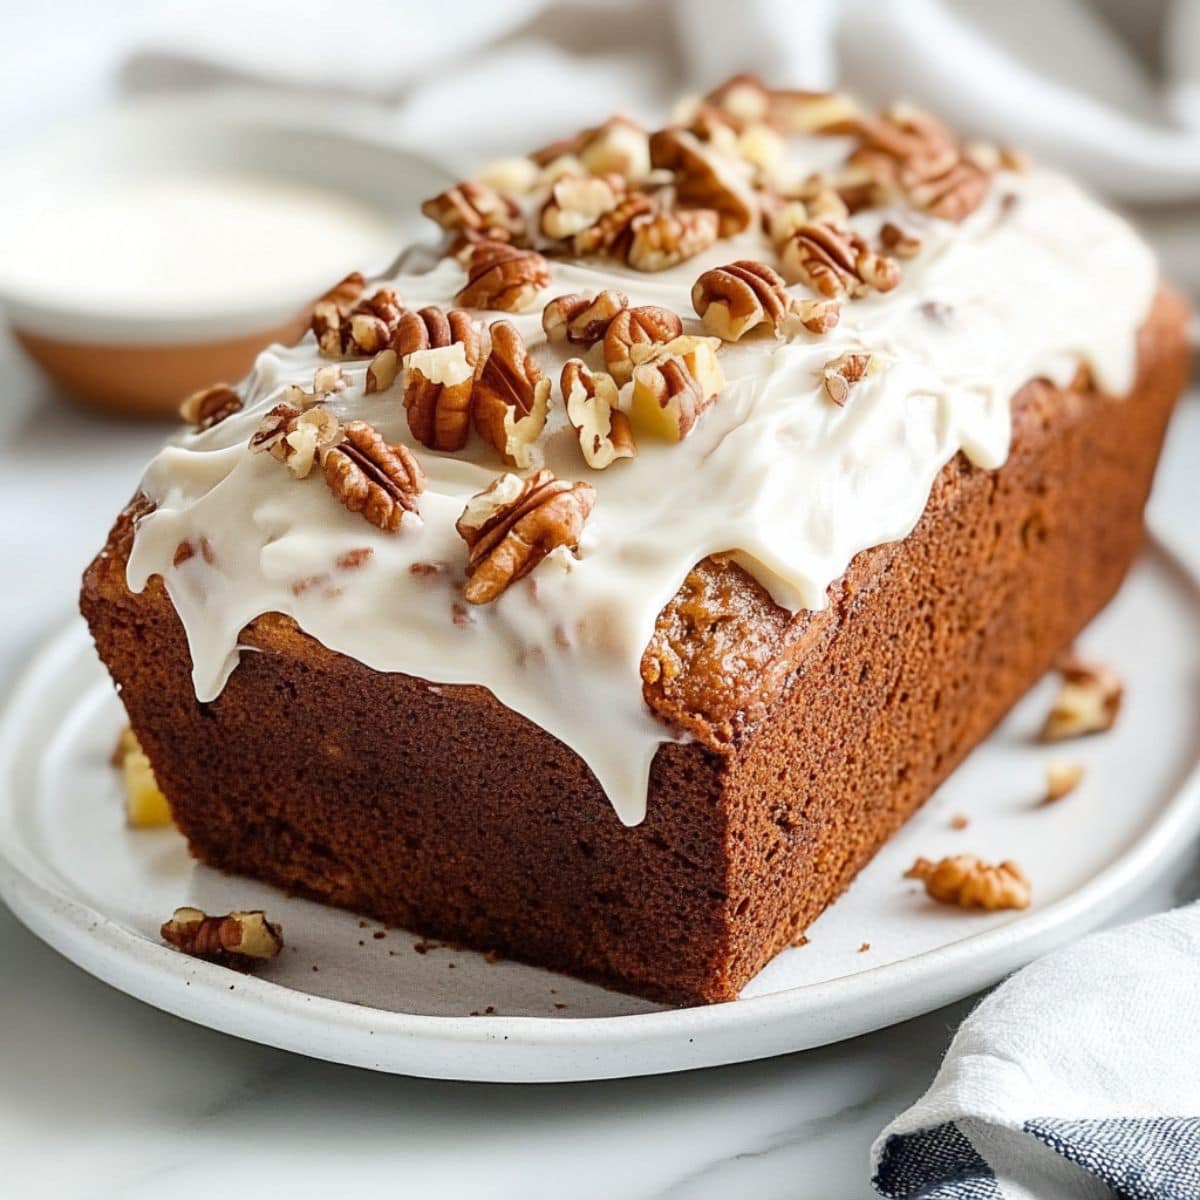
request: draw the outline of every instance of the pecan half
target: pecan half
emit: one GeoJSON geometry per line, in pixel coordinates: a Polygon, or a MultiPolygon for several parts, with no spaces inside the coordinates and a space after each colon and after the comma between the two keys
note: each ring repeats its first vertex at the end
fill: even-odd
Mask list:
{"type": "Polygon", "coordinates": [[[243,408],[242,402],[236,391],[225,383],[219,383],[192,393],[180,405],[179,414],[183,420],[191,424],[199,431],[206,431],[243,408]]]}
{"type": "Polygon", "coordinates": [[[268,921],[261,910],[230,913],[222,916],[211,916],[196,908],[181,906],[161,928],[160,933],[163,940],[186,954],[231,965],[247,964],[256,960],[265,960],[277,956],[283,947],[282,929],[279,925],[268,921]]]}
{"type": "Polygon", "coordinates": [[[517,312],[530,307],[536,298],[538,291],[549,283],[549,267],[544,257],[535,251],[519,249],[502,242],[487,240],[474,245],[470,253],[467,282],[455,300],[465,307],[517,312]]]}
{"type": "Polygon", "coordinates": [[[624,258],[629,265],[638,271],[651,272],[665,270],[702,252],[717,240],[720,219],[716,211],[708,208],[672,209],[660,208],[654,212],[636,217],[629,225],[631,236],[624,258]]]}
{"type": "Polygon", "coordinates": [[[493,186],[477,180],[465,180],[421,203],[421,211],[448,231],[462,233],[482,233],[486,230],[494,240],[507,241],[519,240],[524,234],[524,221],[519,205],[512,198],[493,186]]]}
{"type": "Polygon", "coordinates": [[[635,345],[631,351],[633,365],[633,390],[629,408],[630,417],[635,427],[653,436],[676,443],[686,437],[703,411],[714,401],[724,385],[724,376],[715,354],[720,342],[714,338],[680,336],[663,345],[635,345]]]}
{"type": "Polygon", "coordinates": [[[720,160],[708,151],[696,136],[685,129],[672,127],[655,132],[650,139],[651,165],[674,172],[677,201],[681,207],[713,209],[718,215],[719,232],[722,237],[731,236],[749,227],[756,219],[757,209],[751,190],[720,160]]]}
{"type": "Polygon", "coordinates": [[[475,427],[479,434],[498,450],[506,463],[525,469],[535,465],[537,454],[536,443],[545,425],[551,386],[529,354],[517,329],[509,321],[497,321],[491,325],[491,349],[475,385],[473,401],[475,427]]]}
{"type": "Polygon", "coordinates": [[[905,874],[905,878],[919,879],[924,883],[927,894],[936,901],[965,908],[979,908],[990,911],[1005,909],[1025,909],[1031,901],[1031,885],[1024,872],[1014,862],[1005,861],[997,865],[988,864],[974,855],[965,854],[945,857],[935,863],[919,857],[905,874]]]}
{"type": "Polygon", "coordinates": [[[374,427],[363,421],[352,421],[343,428],[344,440],[324,452],[321,460],[326,482],[337,499],[352,512],[359,512],[372,524],[385,531],[394,532],[400,528],[404,514],[417,512],[417,497],[424,488],[424,472],[411,452],[404,445],[390,445],[374,427]]]}
{"type": "Polygon", "coordinates": [[[840,407],[844,406],[850,397],[853,386],[868,375],[876,373],[879,365],[872,354],[864,352],[846,352],[826,364],[822,370],[822,374],[825,391],[831,400],[840,407]]]}
{"type": "Polygon", "coordinates": [[[484,491],[471,498],[455,527],[468,546],[467,581],[463,596],[471,604],[484,604],[496,600],[510,584],[530,573],[550,552],[561,547],[576,550],[582,529],[595,503],[595,492],[590,484],[557,479],[545,468],[527,480],[508,473],[499,477],[484,491]]]}
{"type": "Polygon", "coordinates": [[[469,435],[472,394],[475,376],[483,355],[483,337],[478,325],[462,310],[444,311],[434,305],[403,316],[393,339],[393,347],[403,360],[406,370],[404,399],[410,431],[421,443],[435,450],[457,451],[465,445],[469,435]]]}
{"type": "Polygon", "coordinates": [[[605,469],[618,459],[636,457],[636,448],[628,416],[619,407],[619,390],[612,377],[602,372],[593,372],[577,357],[565,363],[561,375],[561,388],[569,421],[578,434],[581,450],[588,465],[595,469],[605,469]]]}
{"type": "Polygon", "coordinates": [[[619,176],[584,176],[564,175],[553,184],[548,198],[541,211],[539,223],[541,231],[545,236],[557,241],[570,238],[593,226],[602,217],[617,207],[626,191],[625,181],[619,176]]]}
{"type": "Polygon", "coordinates": [[[901,281],[901,272],[895,261],[873,250],[861,235],[846,227],[830,222],[809,222],[795,231],[779,252],[786,273],[828,298],[861,296],[871,289],[887,293],[901,281]]]}
{"type": "Polygon", "coordinates": [[[620,311],[609,324],[604,337],[603,354],[607,369],[620,386],[632,379],[633,363],[631,353],[634,346],[668,342],[683,333],[682,319],[671,310],[658,306],[638,306],[620,311]]]}
{"type": "Polygon", "coordinates": [[[613,319],[628,306],[628,298],[619,291],[607,289],[592,297],[580,294],[569,294],[552,299],[543,311],[542,326],[548,341],[552,343],[564,341],[579,345],[589,346],[602,339],[613,319]]]}
{"type": "Polygon", "coordinates": [[[790,336],[802,328],[814,333],[824,333],[837,324],[840,309],[837,304],[829,301],[802,300],[788,293],[783,278],[766,264],[747,259],[703,272],[692,288],[693,305],[708,332],[727,341],[737,341],[748,332],[765,324],[769,325],[777,336],[790,336]]]}

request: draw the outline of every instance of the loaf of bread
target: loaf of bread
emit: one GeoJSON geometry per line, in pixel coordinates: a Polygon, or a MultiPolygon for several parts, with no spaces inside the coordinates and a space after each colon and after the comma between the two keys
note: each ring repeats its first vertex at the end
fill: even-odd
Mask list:
{"type": "Polygon", "coordinates": [[[1130,230],[1058,178],[958,141],[922,113],[863,114],[841,98],[769,90],[744,78],[706,97],[684,125],[649,135],[622,118],[447,192],[426,207],[448,230],[450,255],[430,270],[365,288],[353,280],[317,307],[312,337],[264,355],[247,383],[191,401],[198,427],[159,455],[85,577],[81,606],[179,826],[199,860],[404,927],[678,1004],[731,1000],[771,957],[793,942],[1113,596],[1141,543],[1142,513],[1168,417],[1188,373],[1185,305],[1159,286],[1152,258],[1130,230]],[[786,176],[775,146],[798,150],[805,170],[786,176]]]}

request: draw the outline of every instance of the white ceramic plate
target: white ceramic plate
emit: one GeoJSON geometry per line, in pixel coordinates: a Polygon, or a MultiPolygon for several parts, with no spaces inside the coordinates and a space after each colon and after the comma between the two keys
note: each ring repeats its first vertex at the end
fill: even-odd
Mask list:
{"type": "Polygon", "coordinates": [[[1055,686],[1044,680],[809,931],[810,943],[781,955],[731,1004],[671,1011],[540,970],[443,948],[194,864],[174,830],[132,832],[124,826],[119,780],[107,760],[123,716],[81,625],[73,626],[42,652],[13,696],[0,733],[0,895],[31,930],[90,973],[153,1005],[231,1034],[330,1060],[392,1072],[469,1080],[558,1081],[651,1074],[753,1059],[828,1043],[909,1018],[986,986],[1034,956],[1104,921],[1170,863],[1200,828],[1200,790],[1195,765],[1200,745],[1200,589],[1163,550],[1151,547],[1114,603],[1084,635],[1083,650],[1119,668],[1127,683],[1125,707],[1114,733],[1050,749],[1031,742],[1055,686]],[[285,927],[288,948],[255,978],[190,959],[159,943],[157,926],[183,902],[214,911],[262,906],[285,927]],[[935,857],[955,850],[1017,860],[1033,879],[1035,904],[1026,912],[978,916],[936,906],[902,873],[917,854],[935,857]],[[1083,762],[1088,774],[1079,791],[1052,806],[1038,806],[1049,759],[1083,762]],[[952,828],[952,814],[969,818],[967,829],[952,828]]]}

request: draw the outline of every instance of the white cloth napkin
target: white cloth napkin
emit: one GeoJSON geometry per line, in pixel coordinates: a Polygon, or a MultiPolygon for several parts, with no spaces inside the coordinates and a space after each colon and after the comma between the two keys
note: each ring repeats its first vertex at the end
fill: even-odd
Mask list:
{"type": "Polygon", "coordinates": [[[1200,1196],[1200,906],[1193,905],[1086,938],[1025,968],[985,999],[962,1024],[930,1089],[883,1132],[873,1148],[874,1184],[882,1196],[900,1200],[1099,1200],[1114,1195],[1142,1200],[1194,1200],[1200,1196]]]}

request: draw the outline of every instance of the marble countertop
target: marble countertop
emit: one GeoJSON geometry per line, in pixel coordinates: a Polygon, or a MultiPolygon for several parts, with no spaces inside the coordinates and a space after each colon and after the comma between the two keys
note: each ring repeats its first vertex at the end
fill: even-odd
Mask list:
{"type": "MultiPolygon", "coordinates": [[[[0,906],[0,1156],[8,1196],[188,1199],[223,1194],[328,1198],[354,1190],[438,1197],[540,1200],[544,1197],[701,1200],[730,1197],[849,1200],[868,1197],[867,1156],[871,1141],[889,1119],[923,1092],[970,1000],[840,1045],[757,1063],[658,1078],[572,1085],[472,1085],[389,1077],[301,1058],[201,1029],[145,1006],[92,979],[37,941],[0,906]]],[[[163,430],[105,422],[70,408],[6,342],[0,342],[0,372],[8,384],[0,422],[0,512],[4,512],[6,577],[21,584],[0,589],[0,686],[6,690],[33,646],[69,617],[80,573],[163,430]]],[[[1200,568],[1200,532],[1195,523],[1195,481],[1200,475],[1200,398],[1182,406],[1172,429],[1152,508],[1153,524],[1194,567],[1200,568]]],[[[1187,861],[1125,915],[1162,908],[1200,894],[1195,861],[1187,861]]]]}

